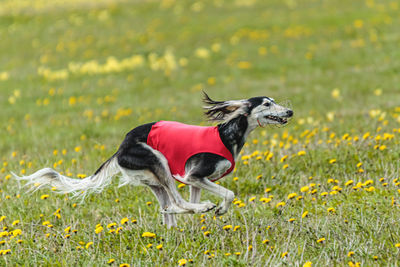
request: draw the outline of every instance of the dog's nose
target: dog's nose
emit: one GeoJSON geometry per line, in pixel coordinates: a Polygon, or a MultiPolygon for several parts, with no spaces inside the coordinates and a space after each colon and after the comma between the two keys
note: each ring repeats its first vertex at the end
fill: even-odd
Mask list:
{"type": "Polygon", "coordinates": [[[293,115],[293,111],[292,110],[288,110],[287,112],[287,116],[290,117],[294,116],[293,115]]]}

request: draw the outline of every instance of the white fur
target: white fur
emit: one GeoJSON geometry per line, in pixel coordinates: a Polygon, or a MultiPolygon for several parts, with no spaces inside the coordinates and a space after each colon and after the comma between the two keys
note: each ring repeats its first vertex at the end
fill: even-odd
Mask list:
{"type": "Polygon", "coordinates": [[[72,193],[74,197],[78,197],[84,199],[88,193],[98,193],[111,183],[112,177],[121,171],[116,158],[112,158],[108,163],[106,163],[97,175],[87,177],[83,179],[73,179],[60,174],[51,168],[45,168],[38,171],[31,175],[20,177],[14,174],[15,178],[18,180],[28,181],[25,186],[30,186],[31,190],[35,191],[41,188],[46,187],[50,188],[55,187],[57,193],[72,193]]]}

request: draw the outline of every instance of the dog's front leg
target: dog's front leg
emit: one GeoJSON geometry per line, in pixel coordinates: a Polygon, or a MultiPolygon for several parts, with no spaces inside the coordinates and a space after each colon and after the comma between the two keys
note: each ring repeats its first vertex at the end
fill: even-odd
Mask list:
{"type": "Polygon", "coordinates": [[[219,185],[212,182],[206,178],[201,178],[193,177],[191,178],[187,177],[185,182],[187,182],[192,186],[191,189],[192,190],[195,188],[208,190],[209,191],[214,194],[223,198],[223,200],[221,204],[217,207],[216,211],[216,215],[220,215],[225,214],[228,210],[235,196],[233,192],[219,185]]]}

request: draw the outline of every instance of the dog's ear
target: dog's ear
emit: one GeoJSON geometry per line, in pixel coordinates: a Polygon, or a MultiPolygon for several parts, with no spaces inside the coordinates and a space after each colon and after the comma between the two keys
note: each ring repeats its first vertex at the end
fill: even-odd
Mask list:
{"type": "Polygon", "coordinates": [[[219,101],[213,101],[203,90],[204,97],[203,102],[208,105],[203,107],[205,110],[205,114],[209,120],[214,121],[224,121],[246,113],[245,109],[248,105],[247,100],[241,100],[219,101]]]}

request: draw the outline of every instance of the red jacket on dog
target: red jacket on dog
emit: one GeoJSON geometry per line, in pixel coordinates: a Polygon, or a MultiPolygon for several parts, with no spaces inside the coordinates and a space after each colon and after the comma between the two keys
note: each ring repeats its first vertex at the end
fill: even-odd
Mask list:
{"type": "Polygon", "coordinates": [[[195,154],[204,153],[212,153],[223,157],[231,162],[231,167],[220,177],[212,181],[215,181],[229,174],[235,168],[235,161],[230,151],[225,146],[221,140],[217,126],[208,126],[210,127],[188,125],[176,122],[168,121],[159,121],[153,125],[147,139],[147,144],[156,150],[160,151],[168,161],[169,168],[173,176],[178,175],[184,178],[185,172],[185,165],[188,159],[195,154]]]}

